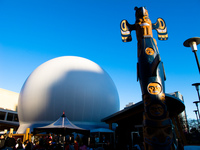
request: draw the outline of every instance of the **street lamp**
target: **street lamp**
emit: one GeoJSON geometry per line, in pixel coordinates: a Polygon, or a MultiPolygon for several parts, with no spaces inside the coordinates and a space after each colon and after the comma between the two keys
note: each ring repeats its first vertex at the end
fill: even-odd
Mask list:
{"type": "Polygon", "coordinates": [[[200,100],[199,87],[200,83],[195,83],[191,85],[196,87],[194,88],[196,88],[199,100],[200,102],[200,100]]]}
{"type": "Polygon", "coordinates": [[[197,109],[196,111],[197,111],[199,118],[200,120],[199,108],[198,107],[198,103],[200,103],[200,101],[196,101],[192,102],[196,105],[197,109]]]}
{"type": "Polygon", "coordinates": [[[198,37],[192,37],[194,38],[190,38],[186,40],[183,44],[185,47],[191,47],[192,51],[193,52],[194,52],[197,64],[199,71],[200,74],[200,67],[198,59],[196,52],[197,50],[197,45],[200,44],[200,38],[198,37]]]}
{"type": "Polygon", "coordinates": [[[199,122],[197,114],[198,111],[196,110],[193,111],[195,112],[198,124],[198,128],[199,126],[199,122]]]}

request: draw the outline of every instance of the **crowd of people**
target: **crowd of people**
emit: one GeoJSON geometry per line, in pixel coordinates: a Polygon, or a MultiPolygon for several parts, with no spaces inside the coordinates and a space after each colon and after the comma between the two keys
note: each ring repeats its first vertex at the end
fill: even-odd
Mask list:
{"type": "Polygon", "coordinates": [[[38,137],[36,136],[30,140],[22,141],[22,138],[18,138],[16,139],[12,137],[6,136],[1,136],[0,141],[0,149],[5,150],[112,150],[111,145],[110,147],[110,142],[106,142],[104,136],[102,137],[103,143],[100,143],[99,137],[96,135],[90,139],[90,141],[88,144],[88,137],[82,136],[81,137],[77,134],[75,138],[74,139],[74,134],[65,136],[57,135],[53,135],[53,136],[50,134],[47,136],[40,136],[38,137]]]}

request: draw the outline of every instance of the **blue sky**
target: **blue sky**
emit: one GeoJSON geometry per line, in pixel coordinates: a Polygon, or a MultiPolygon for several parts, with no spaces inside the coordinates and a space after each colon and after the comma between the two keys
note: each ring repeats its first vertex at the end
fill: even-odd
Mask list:
{"type": "MultiPolygon", "coordinates": [[[[167,79],[165,83],[167,93],[179,91],[184,97],[188,118],[197,118],[192,110],[197,109],[192,102],[198,100],[197,94],[195,88],[190,85],[199,81],[199,73],[194,55],[190,48],[183,47],[183,42],[187,39],[193,37],[200,37],[200,21],[199,16],[200,0],[194,0],[187,1],[177,0],[170,0],[166,1],[154,0],[84,0],[56,0],[0,0],[0,88],[6,89],[16,92],[20,92],[22,85],[33,70],[43,63],[56,57],[65,56],[80,56],[92,60],[103,68],[112,78],[118,90],[120,101],[121,109],[130,102],[136,103],[141,100],[141,93],[139,83],[136,76],[137,50],[137,43],[135,31],[132,32],[133,41],[129,43],[122,43],[120,33],[120,21],[125,19],[132,24],[135,22],[135,14],[134,7],[146,6],[152,23],[156,22],[157,18],[162,17],[165,21],[167,26],[169,37],[167,41],[158,41],[156,31],[153,31],[154,38],[157,40],[158,47],[165,69],[167,79]]],[[[197,54],[200,59],[200,46],[198,46],[197,54]]]]}

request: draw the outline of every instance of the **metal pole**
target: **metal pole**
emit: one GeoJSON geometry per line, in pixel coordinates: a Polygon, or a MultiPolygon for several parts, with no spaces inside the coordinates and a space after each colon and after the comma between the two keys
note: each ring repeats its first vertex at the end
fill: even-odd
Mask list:
{"type": "Polygon", "coordinates": [[[196,60],[199,71],[200,74],[200,67],[198,59],[196,52],[197,51],[193,51],[195,55],[196,60]]]}
{"type": "Polygon", "coordinates": [[[200,119],[200,115],[198,105],[199,101],[196,101],[192,103],[196,103],[195,104],[197,108],[197,111],[199,119],[200,119]]]}
{"type": "Polygon", "coordinates": [[[196,103],[197,110],[199,118],[200,120],[200,115],[198,105],[198,103],[196,103]]]}
{"type": "Polygon", "coordinates": [[[199,122],[197,114],[197,110],[194,110],[194,112],[195,112],[198,124],[198,129],[199,127],[199,122]]]}
{"type": "Polygon", "coordinates": [[[200,103],[200,98],[199,89],[197,89],[198,99],[199,97],[199,101],[200,103]]]}
{"type": "Polygon", "coordinates": [[[191,85],[194,86],[195,86],[198,96],[199,101],[200,103],[200,98],[199,87],[200,83],[195,83],[191,85]]]}
{"type": "Polygon", "coordinates": [[[197,63],[197,64],[199,71],[200,74],[200,67],[197,55],[196,53],[197,49],[197,45],[200,44],[200,37],[192,37],[194,38],[190,38],[185,41],[184,41],[183,45],[186,47],[191,47],[192,51],[193,52],[194,52],[197,63]]]}

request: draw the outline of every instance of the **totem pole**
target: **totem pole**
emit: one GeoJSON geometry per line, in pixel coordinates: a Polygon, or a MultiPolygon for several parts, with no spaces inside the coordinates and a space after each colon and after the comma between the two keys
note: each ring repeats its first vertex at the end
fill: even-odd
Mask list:
{"type": "Polygon", "coordinates": [[[138,43],[137,47],[138,49],[137,78],[140,83],[142,94],[142,98],[144,103],[143,126],[143,134],[144,140],[145,146],[144,144],[146,150],[165,150],[174,149],[172,143],[173,134],[172,133],[172,122],[169,115],[165,101],[165,87],[164,82],[166,79],[164,68],[159,53],[156,41],[153,37],[152,30],[153,29],[157,30],[159,40],[167,40],[168,38],[167,30],[166,25],[163,19],[158,18],[156,23],[152,24],[149,18],[148,11],[144,6],[139,8],[135,7],[136,13],[136,19],[135,24],[132,25],[127,22],[127,20],[122,20],[120,26],[121,24],[121,34],[123,42],[128,42],[132,40],[131,33],[132,30],[136,30],[136,34],[138,43]]]}

